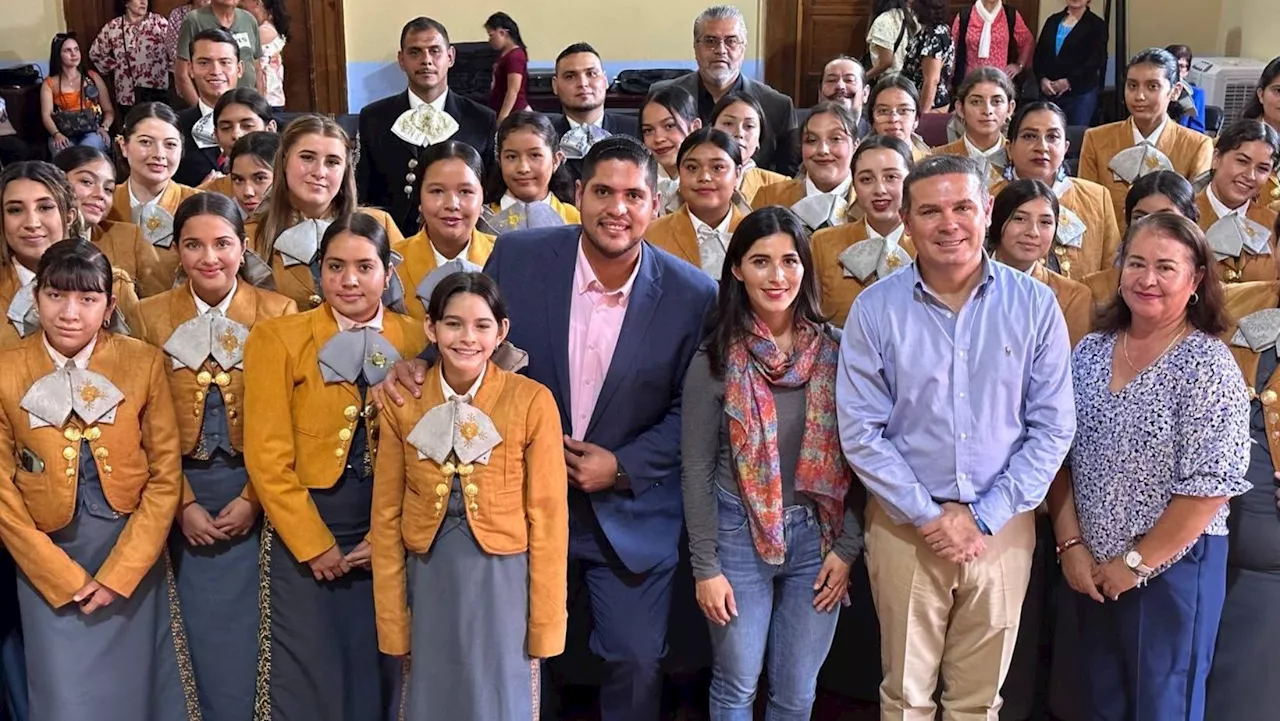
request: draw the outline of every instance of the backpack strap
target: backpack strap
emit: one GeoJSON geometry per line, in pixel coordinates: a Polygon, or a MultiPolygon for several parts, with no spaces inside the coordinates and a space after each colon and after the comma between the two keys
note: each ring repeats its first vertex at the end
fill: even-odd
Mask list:
{"type": "Polygon", "coordinates": [[[1003,11],[1006,17],[1008,32],[1007,55],[1007,64],[1011,65],[1016,63],[1019,56],[1015,33],[1016,20],[1018,13],[1016,9],[1012,8],[1007,4],[1003,4],[1003,11]]]}
{"type": "Polygon", "coordinates": [[[953,72],[952,95],[955,96],[955,91],[962,84],[967,73],[967,33],[973,10],[973,4],[968,4],[960,11],[957,37],[952,40],[956,51],[955,64],[953,72]]]}

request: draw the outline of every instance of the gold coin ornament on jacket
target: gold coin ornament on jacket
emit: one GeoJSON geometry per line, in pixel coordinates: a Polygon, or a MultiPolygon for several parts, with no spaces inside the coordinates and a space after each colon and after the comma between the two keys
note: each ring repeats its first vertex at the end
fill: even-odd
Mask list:
{"type": "Polygon", "coordinates": [[[212,382],[213,376],[209,371],[200,371],[197,375],[197,381],[199,385],[206,386],[212,382]]]}

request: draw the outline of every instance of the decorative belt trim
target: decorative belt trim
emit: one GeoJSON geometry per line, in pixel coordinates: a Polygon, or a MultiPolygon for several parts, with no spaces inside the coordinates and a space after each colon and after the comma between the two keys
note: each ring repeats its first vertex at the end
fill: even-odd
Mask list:
{"type": "Polygon", "coordinates": [[[188,721],[202,721],[202,715],[184,623],[182,615],[170,553],[166,548],[163,554],[170,618],[170,627],[173,640],[188,721]]]}
{"type": "Polygon", "coordinates": [[[539,659],[531,657],[530,661],[531,679],[532,721],[540,721],[541,693],[541,676],[540,669],[541,663],[539,659]]]}
{"type": "Polygon", "coordinates": [[[258,597],[260,619],[258,634],[258,646],[257,669],[253,721],[271,721],[271,696],[270,691],[272,640],[271,629],[271,552],[274,541],[274,527],[264,513],[260,542],[259,559],[260,579],[258,597]]]}

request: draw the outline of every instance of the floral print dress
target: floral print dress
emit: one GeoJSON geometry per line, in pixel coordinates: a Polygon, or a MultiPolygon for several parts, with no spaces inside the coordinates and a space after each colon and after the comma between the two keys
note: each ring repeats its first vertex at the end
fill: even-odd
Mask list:
{"type": "Polygon", "coordinates": [[[106,25],[95,39],[89,51],[90,58],[98,69],[112,77],[115,100],[121,106],[130,107],[139,102],[138,91],[144,89],[165,92],[169,87],[169,74],[173,68],[175,57],[173,47],[169,41],[170,29],[169,20],[154,13],[149,13],[138,23],[126,23],[124,16],[116,17],[106,25]]]}

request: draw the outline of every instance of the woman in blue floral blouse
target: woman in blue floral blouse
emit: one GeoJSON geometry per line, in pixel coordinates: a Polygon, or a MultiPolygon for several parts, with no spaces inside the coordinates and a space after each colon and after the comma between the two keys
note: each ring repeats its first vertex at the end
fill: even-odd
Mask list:
{"type": "Polygon", "coordinates": [[[1082,653],[1090,688],[1091,717],[1101,719],[1172,719],[1198,721],[1204,718],[1204,693],[1225,592],[1228,500],[1251,488],[1244,478],[1249,461],[1249,395],[1230,351],[1216,336],[1226,328],[1222,287],[1210,271],[1215,259],[1201,230],[1185,217],[1158,212],[1132,224],[1122,245],[1120,292],[1100,320],[1098,328],[1076,347],[1072,360],[1078,429],[1070,460],[1072,482],[1055,486],[1051,502],[1063,571],[1071,587],[1079,593],[1082,653]]]}

